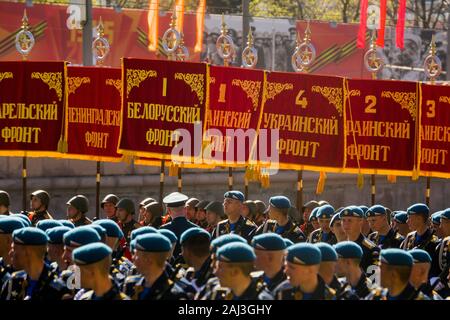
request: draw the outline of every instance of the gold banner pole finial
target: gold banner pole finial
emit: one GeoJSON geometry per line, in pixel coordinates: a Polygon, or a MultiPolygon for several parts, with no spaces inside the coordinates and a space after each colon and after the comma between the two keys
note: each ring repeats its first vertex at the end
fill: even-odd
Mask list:
{"type": "Polygon", "coordinates": [[[110,46],[108,41],[105,37],[103,23],[101,15],[99,21],[99,22],[96,29],[97,29],[97,37],[93,40],[92,45],[93,54],[96,62],[96,65],[101,66],[103,65],[106,58],[110,51],[110,46]]]}
{"type": "Polygon", "coordinates": [[[35,39],[33,35],[29,30],[29,22],[27,14],[25,8],[23,16],[21,21],[22,21],[21,29],[17,34],[15,39],[15,43],[16,49],[22,56],[22,60],[27,60],[27,58],[33,47],[35,43],[35,39]]]}
{"type": "Polygon", "coordinates": [[[253,68],[256,66],[258,59],[258,54],[256,49],[253,45],[253,35],[250,27],[248,35],[247,44],[247,45],[242,52],[242,66],[246,68],[253,68]]]}
{"type": "Polygon", "coordinates": [[[176,8],[174,8],[169,26],[169,27],[165,32],[162,38],[162,45],[165,52],[169,60],[177,60],[177,50],[179,49],[182,38],[181,34],[176,29],[177,18],[176,13],[176,8]]]}

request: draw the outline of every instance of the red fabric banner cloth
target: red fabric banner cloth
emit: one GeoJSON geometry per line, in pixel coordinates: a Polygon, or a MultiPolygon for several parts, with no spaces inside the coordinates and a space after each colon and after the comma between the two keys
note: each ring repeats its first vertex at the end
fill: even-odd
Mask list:
{"type": "Polygon", "coordinates": [[[206,116],[206,130],[203,145],[203,159],[207,164],[229,166],[246,166],[251,150],[256,142],[257,132],[262,113],[262,95],[265,84],[265,71],[239,68],[211,66],[210,71],[210,101],[206,116]]]}
{"type": "Polygon", "coordinates": [[[40,157],[44,156],[55,157],[62,156],[58,152],[58,145],[63,146],[64,130],[65,78],[65,62],[58,62],[0,61],[0,155],[7,156],[31,156],[40,157]]]}
{"type": "Polygon", "coordinates": [[[365,46],[365,37],[367,25],[367,18],[368,0],[361,0],[360,9],[360,22],[358,34],[357,39],[357,47],[360,48],[364,48],[365,46]]]}
{"type": "Polygon", "coordinates": [[[421,84],[421,113],[420,140],[419,144],[420,166],[421,175],[435,177],[450,178],[450,87],[444,86],[431,85],[421,84]]]}
{"type": "Polygon", "coordinates": [[[385,34],[386,18],[387,4],[387,0],[380,0],[380,29],[378,30],[377,45],[378,46],[383,48],[384,46],[385,40],[384,42],[385,34]]]}
{"type": "Polygon", "coordinates": [[[346,172],[357,173],[382,174],[411,176],[416,168],[417,150],[416,139],[418,131],[416,120],[418,116],[418,87],[416,83],[411,82],[368,80],[347,80],[347,88],[348,103],[346,119],[346,172]]]}
{"type": "Polygon", "coordinates": [[[273,72],[268,75],[267,80],[264,109],[259,133],[258,158],[261,165],[274,161],[274,155],[279,154],[279,168],[286,169],[324,171],[341,171],[344,164],[344,116],[344,78],[290,73],[279,73],[273,72]],[[273,141],[273,129],[278,129],[279,141],[273,141]],[[262,151],[261,146],[266,146],[266,150],[271,150],[270,154],[262,151]],[[275,144],[277,150],[272,150],[275,144]],[[266,160],[265,155],[270,155],[266,160]]]}
{"type": "Polygon", "coordinates": [[[398,14],[397,18],[396,31],[396,46],[401,49],[405,48],[404,47],[404,32],[405,28],[406,10],[406,0],[399,0],[398,14]]]}
{"type": "Polygon", "coordinates": [[[122,155],[117,153],[120,130],[121,100],[122,85],[121,81],[121,70],[117,68],[95,67],[68,67],[67,87],[68,89],[68,103],[66,115],[67,130],[68,152],[66,158],[87,160],[104,161],[111,161],[113,162],[122,160],[122,155]]]}
{"type": "Polygon", "coordinates": [[[208,94],[207,75],[207,64],[169,61],[134,59],[123,58],[123,89],[122,122],[119,148],[119,152],[128,156],[170,160],[174,161],[193,162],[200,157],[202,144],[202,122],[204,118],[208,94]]]}

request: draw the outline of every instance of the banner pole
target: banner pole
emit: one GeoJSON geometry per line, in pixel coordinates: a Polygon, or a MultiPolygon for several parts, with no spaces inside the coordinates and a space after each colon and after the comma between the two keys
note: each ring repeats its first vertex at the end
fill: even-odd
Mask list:
{"type": "Polygon", "coordinates": [[[96,219],[99,219],[100,217],[100,185],[101,175],[100,171],[101,167],[101,162],[99,161],[97,161],[97,165],[96,178],[96,219]]]}

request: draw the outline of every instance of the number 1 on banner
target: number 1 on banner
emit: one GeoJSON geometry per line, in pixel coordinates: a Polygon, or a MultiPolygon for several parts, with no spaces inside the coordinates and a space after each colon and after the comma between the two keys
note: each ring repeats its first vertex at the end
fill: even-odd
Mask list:
{"type": "Polygon", "coordinates": [[[167,94],[167,79],[165,76],[163,79],[163,84],[162,95],[164,98],[167,94]]]}
{"type": "Polygon", "coordinates": [[[225,100],[226,88],[226,84],[220,84],[219,91],[219,98],[218,102],[224,103],[226,102],[225,100]]]}
{"type": "Polygon", "coordinates": [[[296,98],[296,105],[300,105],[303,109],[308,105],[308,101],[307,101],[306,97],[302,97],[303,93],[304,95],[305,90],[300,90],[297,95],[296,98]]]}
{"type": "Polygon", "coordinates": [[[435,116],[435,101],[433,100],[427,100],[426,103],[427,108],[428,106],[428,110],[426,114],[428,118],[434,118],[435,116]]]}

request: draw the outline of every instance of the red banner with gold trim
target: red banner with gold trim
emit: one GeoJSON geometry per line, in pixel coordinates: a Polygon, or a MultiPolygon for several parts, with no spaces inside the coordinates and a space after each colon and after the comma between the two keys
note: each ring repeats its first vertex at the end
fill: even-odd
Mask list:
{"type": "Polygon", "coordinates": [[[203,150],[204,161],[209,164],[228,166],[246,166],[250,155],[250,151],[256,142],[257,132],[262,113],[262,94],[265,84],[265,71],[229,67],[211,66],[210,71],[210,86],[209,107],[206,114],[206,126],[207,130],[204,135],[203,150]]]}
{"type": "Polygon", "coordinates": [[[419,151],[420,159],[420,169],[421,175],[435,177],[450,178],[450,87],[446,86],[441,86],[421,84],[421,118],[419,151]]]}
{"type": "Polygon", "coordinates": [[[259,134],[258,152],[257,156],[260,164],[269,164],[275,160],[274,156],[278,155],[279,168],[286,169],[325,171],[341,171],[344,163],[344,86],[344,78],[290,73],[271,72],[267,77],[267,81],[264,108],[259,134]],[[278,141],[273,137],[274,129],[278,129],[278,141]],[[262,151],[263,143],[268,152],[262,151]]]}
{"type": "Polygon", "coordinates": [[[348,102],[346,118],[346,165],[345,172],[358,173],[381,174],[411,176],[417,169],[417,148],[416,139],[418,132],[418,105],[419,99],[418,84],[413,82],[366,80],[347,80],[347,88],[348,102]]]}
{"type": "Polygon", "coordinates": [[[208,95],[207,88],[207,64],[197,63],[134,59],[123,58],[123,76],[124,82],[123,89],[122,122],[119,152],[129,156],[191,162],[201,155],[202,123],[205,113],[205,107],[208,95]]]}
{"type": "Polygon", "coordinates": [[[65,77],[65,62],[1,61],[0,66],[0,155],[9,156],[30,156],[39,157],[46,156],[59,157],[58,148],[63,151],[64,141],[64,131],[65,77]]]}
{"type": "Polygon", "coordinates": [[[102,161],[120,161],[122,157],[117,151],[120,131],[121,94],[122,90],[121,79],[121,70],[117,68],[81,67],[68,67],[67,86],[68,92],[67,121],[67,132],[68,154],[64,157],[74,159],[102,161]]]}

